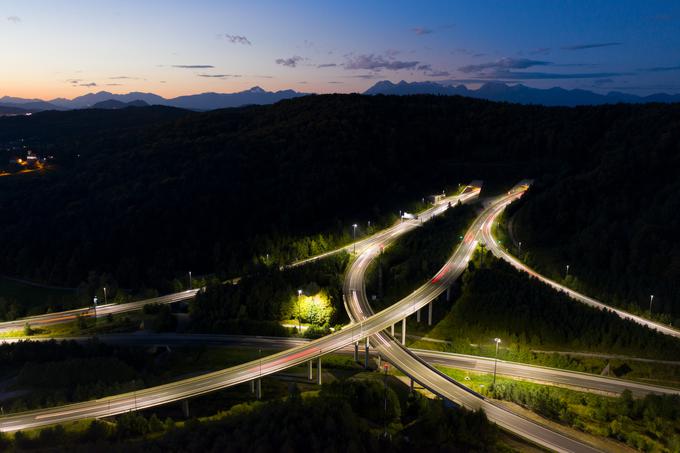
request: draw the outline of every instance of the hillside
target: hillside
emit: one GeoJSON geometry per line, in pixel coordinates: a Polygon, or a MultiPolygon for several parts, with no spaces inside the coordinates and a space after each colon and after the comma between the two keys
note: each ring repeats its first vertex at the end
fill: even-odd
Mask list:
{"type": "Polygon", "coordinates": [[[650,295],[654,295],[652,310],[655,316],[677,325],[680,321],[680,190],[680,107],[665,108],[658,105],[647,107],[643,113],[631,106],[622,107],[618,127],[608,129],[606,139],[592,147],[593,162],[567,175],[541,178],[523,200],[508,213],[514,216],[513,228],[517,240],[523,243],[522,249],[529,254],[529,262],[553,277],[563,280],[566,264],[570,265],[568,283],[601,300],[641,313],[648,313],[650,295]]]}
{"type": "MultiPolygon", "coordinates": [[[[76,164],[65,164],[45,177],[0,182],[0,236],[13,239],[0,243],[0,272],[56,283],[78,284],[91,274],[109,274],[123,286],[168,288],[169,280],[192,270],[195,274],[217,272],[224,276],[235,275],[268,252],[274,261],[288,259],[306,251],[289,249],[292,240],[320,233],[348,235],[351,223],[390,218],[405,202],[469,179],[512,182],[524,177],[540,177],[552,183],[595,167],[607,151],[628,155],[630,144],[622,131],[635,134],[639,143],[656,143],[660,129],[673,127],[680,111],[678,106],[623,106],[556,108],[500,104],[457,97],[328,95],[286,100],[273,105],[188,114],[162,126],[98,133],[95,141],[79,139],[77,126],[66,128],[73,139],[67,152],[82,154],[76,164]]],[[[46,114],[41,120],[45,130],[57,130],[65,115],[86,115],[86,111],[46,114]]],[[[148,108],[97,112],[123,123],[148,108]]],[[[12,135],[11,123],[0,123],[0,136],[12,135]]],[[[656,177],[657,190],[673,182],[656,177]]],[[[324,238],[318,237],[310,247],[323,247],[324,238]]],[[[638,187],[629,197],[646,194],[638,187]]],[[[651,151],[635,146],[642,156],[651,151]]],[[[551,216],[549,204],[542,209],[551,216]]],[[[615,174],[618,167],[606,167],[615,174]]]]}

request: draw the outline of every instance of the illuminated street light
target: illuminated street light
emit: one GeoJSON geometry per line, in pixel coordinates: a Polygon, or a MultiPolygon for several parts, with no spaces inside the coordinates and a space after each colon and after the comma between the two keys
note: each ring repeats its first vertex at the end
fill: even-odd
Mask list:
{"type": "Polygon", "coordinates": [[[353,252],[355,255],[356,251],[356,229],[358,225],[356,223],[352,225],[353,229],[353,252]]]}
{"type": "Polygon", "coordinates": [[[191,291],[192,287],[192,272],[190,271],[188,272],[189,280],[189,288],[191,291]]]}
{"type": "Polygon", "coordinates": [[[104,298],[105,300],[105,306],[107,303],[107,288],[105,287],[103,287],[104,298]]]}
{"type": "Polygon", "coordinates": [[[650,295],[650,299],[649,314],[651,318],[652,310],[652,306],[654,295],[650,295]]]}
{"type": "Polygon", "coordinates": [[[518,249],[519,249],[518,253],[521,257],[521,250],[522,244],[521,240],[518,244],[518,249]]]}
{"type": "Polygon", "coordinates": [[[496,377],[497,367],[498,351],[500,342],[501,344],[501,339],[499,338],[494,338],[495,345],[496,345],[495,353],[494,372],[493,381],[493,385],[495,388],[496,377]]]}
{"type": "Polygon", "coordinates": [[[95,295],[93,299],[94,313],[95,322],[96,324],[97,316],[97,305],[98,299],[96,295],[95,295]]]}
{"type": "Polygon", "coordinates": [[[565,278],[568,277],[569,273],[569,269],[570,265],[568,263],[566,266],[566,271],[565,278]]]}
{"type": "Polygon", "coordinates": [[[301,288],[297,290],[298,298],[297,302],[298,308],[297,312],[298,324],[298,330],[300,334],[301,332],[301,312],[300,314],[301,309],[301,305],[300,300],[302,292],[301,288]]]}

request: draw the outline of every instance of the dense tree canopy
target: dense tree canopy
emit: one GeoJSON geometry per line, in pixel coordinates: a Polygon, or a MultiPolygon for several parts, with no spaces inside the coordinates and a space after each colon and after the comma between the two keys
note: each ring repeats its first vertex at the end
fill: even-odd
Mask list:
{"type": "Polygon", "coordinates": [[[0,237],[12,239],[0,241],[0,272],[74,286],[87,278],[89,271],[112,274],[122,288],[155,287],[163,291],[171,289],[170,280],[189,271],[238,275],[251,263],[268,258],[277,263],[322,250],[349,238],[352,222],[387,222],[409,201],[471,179],[512,181],[531,176],[547,183],[526,200],[526,211],[518,222],[528,242],[540,247],[557,244],[595,280],[629,298],[652,290],[659,293],[659,304],[668,304],[677,290],[678,239],[668,232],[677,231],[677,161],[679,105],[626,105],[568,108],[552,108],[495,103],[458,97],[329,95],[300,98],[272,105],[187,114],[159,115],[157,110],[144,121],[144,109],[134,109],[140,127],[134,127],[119,118],[128,111],[106,112],[108,121],[88,122],[71,112],[33,115],[34,127],[20,118],[0,120],[0,138],[9,139],[31,134],[50,144],[60,166],[53,172],[0,179],[0,237]],[[40,134],[40,128],[53,128],[55,123],[68,134],[57,140],[54,133],[40,134]],[[120,124],[120,128],[104,128],[102,124],[120,124]],[[86,124],[78,136],[78,121],[86,124]]]}

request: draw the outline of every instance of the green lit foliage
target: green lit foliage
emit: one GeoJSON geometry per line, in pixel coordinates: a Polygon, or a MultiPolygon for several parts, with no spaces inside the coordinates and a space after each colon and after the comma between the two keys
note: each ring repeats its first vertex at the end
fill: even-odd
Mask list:
{"type": "Polygon", "coordinates": [[[309,323],[317,326],[321,326],[329,324],[334,315],[335,308],[331,303],[328,294],[324,291],[319,289],[315,294],[307,294],[303,292],[301,295],[292,296],[286,307],[283,308],[284,313],[290,313],[292,319],[297,319],[304,323],[309,323]]]}
{"type": "Polygon", "coordinates": [[[344,272],[350,257],[345,253],[338,253],[325,259],[297,267],[280,270],[274,267],[262,266],[240,280],[239,285],[211,284],[190,303],[190,312],[193,329],[197,331],[240,333],[285,334],[285,329],[277,325],[280,320],[298,319],[320,326],[335,325],[343,319],[344,313],[342,302],[342,284],[344,272]],[[257,332],[256,325],[261,327],[262,331],[257,332]],[[302,290],[303,294],[298,297],[298,290],[302,290]]]}

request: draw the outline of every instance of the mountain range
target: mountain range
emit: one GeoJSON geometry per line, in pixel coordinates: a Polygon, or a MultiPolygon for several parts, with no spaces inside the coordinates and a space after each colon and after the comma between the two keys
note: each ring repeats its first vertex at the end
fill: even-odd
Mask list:
{"type": "MultiPolygon", "coordinates": [[[[663,103],[680,102],[680,94],[673,95],[662,93],[643,96],[619,92],[612,92],[601,94],[586,90],[576,89],[569,90],[557,87],[546,89],[531,88],[521,84],[510,85],[498,82],[487,82],[474,91],[461,84],[455,85],[456,81],[426,82],[411,82],[401,81],[397,83],[385,80],[376,83],[362,94],[369,95],[412,95],[416,94],[457,95],[494,101],[524,104],[537,104],[549,106],[566,106],[656,102],[663,103]]],[[[71,99],[58,98],[47,101],[39,99],[27,99],[7,96],[0,98],[0,115],[18,115],[48,110],[68,110],[90,108],[116,109],[134,106],[159,105],[201,111],[255,104],[270,104],[283,100],[311,94],[292,90],[268,91],[256,86],[248,90],[232,93],[217,93],[213,92],[181,96],[167,99],[153,93],[133,92],[125,94],[115,94],[104,91],[88,94],[71,99]]]]}
{"type": "Polygon", "coordinates": [[[116,94],[104,91],[88,94],[71,99],[58,98],[47,101],[36,99],[28,99],[5,96],[0,99],[0,114],[22,114],[48,110],[68,110],[88,108],[122,108],[126,105],[110,104],[101,104],[102,102],[113,101],[124,104],[140,101],[148,105],[161,105],[200,111],[254,104],[270,104],[286,99],[307,95],[309,93],[303,93],[292,90],[283,90],[274,92],[268,91],[256,86],[248,90],[232,93],[204,93],[167,99],[153,93],[135,92],[124,94],[116,94]]]}
{"type": "Polygon", "coordinates": [[[610,92],[605,95],[586,90],[578,89],[567,90],[557,87],[546,89],[531,88],[521,84],[511,85],[498,82],[492,82],[486,83],[476,90],[469,89],[464,85],[454,85],[455,81],[443,82],[409,82],[401,81],[396,84],[386,80],[377,83],[363,93],[369,95],[412,95],[416,94],[457,95],[500,102],[506,102],[524,104],[537,104],[549,106],[562,106],[595,105],[623,103],[647,103],[652,102],[667,103],[680,102],[680,94],[671,95],[663,93],[641,96],[619,92],[610,92]]]}

